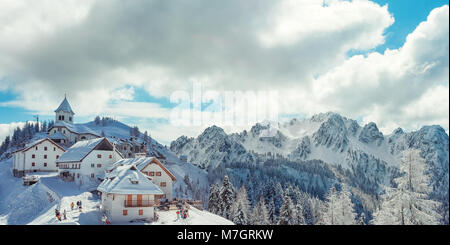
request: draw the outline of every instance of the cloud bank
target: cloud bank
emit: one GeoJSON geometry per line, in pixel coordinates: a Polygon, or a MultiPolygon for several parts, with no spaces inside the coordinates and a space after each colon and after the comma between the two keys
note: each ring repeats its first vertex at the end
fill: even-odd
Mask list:
{"type": "MultiPolygon", "coordinates": [[[[448,53],[448,34],[449,10],[447,5],[432,11],[425,22],[421,23],[408,37],[401,48],[381,53],[370,51],[385,42],[384,31],[396,21],[388,8],[366,0],[342,1],[289,0],[273,1],[264,0],[244,1],[237,0],[225,1],[128,1],[110,0],[84,1],[62,0],[56,3],[49,1],[8,0],[0,2],[0,23],[9,23],[0,27],[0,91],[12,91],[18,95],[16,100],[5,102],[0,106],[19,106],[38,113],[51,115],[66,91],[78,115],[90,116],[105,112],[122,117],[168,118],[170,109],[158,103],[134,101],[135,93],[130,87],[143,89],[153,97],[169,97],[172,92],[179,89],[191,90],[191,81],[200,81],[206,89],[233,90],[257,90],[276,89],[280,95],[280,113],[309,115],[332,110],[354,118],[363,118],[364,122],[375,121],[385,133],[399,126],[410,130],[426,124],[440,124],[448,131],[448,53]],[[360,51],[365,55],[347,56],[350,51],[360,51]]],[[[148,125],[148,128],[158,128],[161,139],[168,141],[178,136],[166,125],[148,125]]],[[[186,129],[187,134],[197,134],[191,129],[186,129]]]]}

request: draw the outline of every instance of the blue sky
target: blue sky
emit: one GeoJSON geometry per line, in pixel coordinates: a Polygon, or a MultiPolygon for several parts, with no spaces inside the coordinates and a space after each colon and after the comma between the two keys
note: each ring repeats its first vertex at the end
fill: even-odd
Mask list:
{"type": "MultiPolygon", "coordinates": [[[[280,91],[289,105],[281,109],[281,118],[304,118],[316,113],[332,110],[358,120],[361,124],[374,121],[383,129],[387,131],[399,126],[413,131],[424,124],[440,124],[448,131],[448,113],[442,116],[440,110],[431,115],[425,105],[432,104],[423,97],[448,87],[448,62],[435,69],[429,75],[417,78],[416,82],[434,80],[427,85],[412,85],[409,94],[417,99],[395,98],[391,101],[381,100],[391,93],[382,89],[381,83],[391,81],[386,87],[398,88],[393,84],[398,78],[398,85],[412,79],[403,77],[363,83],[356,81],[352,88],[357,89],[362,98],[347,96],[347,84],[332,80],[346,73],[352,79],[360,79],[360,75],[342,71],[356,64],[360,73],[367,73],[362,69],[371,69],[369,63],[378,58],[370,54],[379,53],[384,60],[394,59],[384,51],[401,49],[405,44],[406,37],[414,31],[420,23],[426,21],[432,10],[448,5],[448,1],[409,0],[375,0],[381,7],[388,3],[388,12],[395,18],[393,22],[380,6],[357,2],[347,5],[332,0],[328,7],[336,10],[328,12],[323,6],[308,6],[322,14],[318,19],[312,15],[292,25],[303,13],[304,6],[293,6],[290,2],[268,3],[263,1],[249,13],[246,3],[232,1],[228,4],[233,11],[215,11],[215,2],[199,15],[199,5],[194,1],[180,14],[176,9],[163,15],[143,13],[144,9],[160,11],[144,2],[124,3],[120,1],[112,1],[103,7],[82,1],[74,5],[68,1],[61,1],[62,9],[49,5],[34,5],[33,1],[21,0],[25,3],[21,9],[5,5],[0,16],[10,28],[0,35],[0,53],[6,54],[0,60],[0,123],[0,138],[8,134],[12,123],[34,120],[34,115],[38,114],[41,120],[54,119],[53,112],[67,92],[78,123],[88,122],[97,114],[115,117],[126,123],[151,132],[165,144],[182,134],[194,136],[202,129],[169,127],[169,110],[178,104],[170,103],[170,96],[176,89],[191,91],[191,80],[205,81],[205,87],[211,89],[244,91],[255,88],[280,91]],[[416,115],[408,109],[412,105],[424,105],[423,113],[416,115]],[[111,9],[122,9],[126,3],[129,15],[119,15],[111,9]],[[96,26],[106,33],[91,32],[91,26],[96,26]],[[323,27],[321,20],[336,24],[323,27]],[[328,89],[313,89],[320,84],[328,89]],[[127,113],[127,106],[133,108],[133,112],[127,113]],[[273,21],[252,21],[273,18],[273,21]],[[59,13],[65,6],[68,11],[59,13]],[[325,96],[315,101],[311,98],[325,96]],[[275,23],[271,27],[265,23],[275,23]],[[361,53],[365,58],[358,58],[361,53]]],[[[402,57],[419,57],[415,64],[431,62],[408,47],[395,61],[406,62],[402,57]]],[[[447,26],[437,17],[425,29],[441,30],[447,26]]],[[[436,37],[437,42],[446,48],[444,56],[448,57],[448,38],[436,37]]],[[[382,76],[388,68],[381,67],[371,71],[382,76]]],[[[419,40],[409,46],[429,45],[419,40]]],[[[448,19],[448,7],[442,15],[448,19]]]]}

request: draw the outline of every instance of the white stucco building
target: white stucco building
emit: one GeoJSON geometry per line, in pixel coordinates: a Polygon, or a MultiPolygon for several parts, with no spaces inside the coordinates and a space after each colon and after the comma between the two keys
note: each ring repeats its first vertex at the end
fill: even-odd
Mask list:
{"type": "Polygon", "coordinates": [[[65,152],[65,149],[57,144],[49,138],[45,138],[33,142],[27,145],[22,149],[13,152],[14,159],[13,160],[13,175],[17,177],[21,177],[30,172],[58,172],[58,167],[56,162],[59,157],[65,152]]]}
{"type": "Polygon", "coordinates": [[[149,180],[161,189],[165,194],[161,197],[164,199],[172,200],[173,188],[173,182],[177,180],[174,175],[155,157],[139,157],[135,158],[129,158],[123,159],[115,163],[108,171],[112,171],[116,168],[120,166],[133,165],[146,176],[147,176],[149,180]]]}
{"type": "Polygon", "coordinates": [[[58,108],[55,111],[55,122],[48,130],[49,139],[50,138],[57,143],[69,145],[81,140],[87,140],[102,137],[96,133],[92,130],[85,126],[80,124],[74,124],[74,113],[69,103],[65,97],[58,108]]]}
{"type": "Polygon", "coordinates": [[[128,222],[132,220],[143,219],[150,221],[154,219],[155,208],[159,205],[159,200],[163,194],[163,191],[154,184],[133,165],[123,165],[115,167],[112,171],[105,174],[105,178],[98,187],[97,190],[101,192],[101,197],[102,209],[109,220],[113,223],[119,223],[128,222]]]}
{"type": "Polygon", "coordinates": [[[99,176],[104,176],[105,170],[111,167],[114,163],[123,158],[120,153],[115,148],[106,138],[97,138],[95,139],[79,141],[70,147],[65,153],[61,155],[57,161],[59,168],[61,177],[66,180],[74,181],[78,184],[81,184],[89,182],[97,182],[99,176]]]}

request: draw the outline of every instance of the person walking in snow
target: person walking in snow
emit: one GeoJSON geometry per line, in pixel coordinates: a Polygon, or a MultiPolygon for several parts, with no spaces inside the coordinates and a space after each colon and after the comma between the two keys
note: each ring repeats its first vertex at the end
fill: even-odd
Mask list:
{"type": "Polygon", "coordinates": [[[67,219],[66,214],[66,210],[64,208],[63,217],[65,221],[67,219]]]}
{"type": "Polygon", "coordinates": [[[74,207],[74,203],[72,202],[71,202],[71,209],[72,211],[74,207]]]}
{"type": "Polygon", "coordinates": [[[79,211],[82,212],[82,204],[80,200],[79,203],[79,211]]]}
{"type": "Polygon", "coordinates": [[[58,209],[56,209],[56,217],[60,222],[61,220],[60,213],[58,209]]]}

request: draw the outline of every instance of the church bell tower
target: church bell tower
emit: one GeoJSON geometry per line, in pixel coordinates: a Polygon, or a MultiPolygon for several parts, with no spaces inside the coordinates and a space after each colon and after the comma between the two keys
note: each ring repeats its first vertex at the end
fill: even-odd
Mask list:
{"type": "Polygon", "coordinates": [[[75,113],[73,112],[69,103],[67,100],[66,95],[64,99],[59,106],[55,111],[56,115],[55,121],[56,123],[60,122],[64,122],[68,123],[73,124],[74,115],[75,113]]]}

